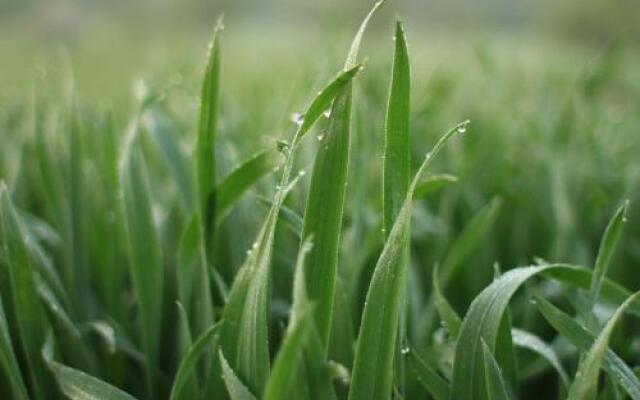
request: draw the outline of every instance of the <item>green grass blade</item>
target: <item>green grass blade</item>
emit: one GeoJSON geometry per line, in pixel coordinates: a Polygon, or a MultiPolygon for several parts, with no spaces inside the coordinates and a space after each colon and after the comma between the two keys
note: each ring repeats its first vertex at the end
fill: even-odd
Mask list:
{"type": "Polygon", "coordinates": [[[602,285],[605,276],[617,243],[621,235],[626,217],[625,217],[629,202],[627,200],[616,212],[607,226],[600,245],[594,269],[594,275],[591,282],[590,291],[593,301],[597,301],[602,285]]]}
{"type": "Polygon", "coordinates": [[[361,43],[363,36],[370,19],[383,4],[387,0],[380,0],[374,4],[374,5],[361,24],[353,40],[348,54],[346,59],[344,68],[345,70],[350,69],[356,65],[359,51],[361,43]]]}
{"type": "Polygon", "coordinates": [[[504,378],[501,369],[486,343],[482,341],[483,354],[485,374],[485,380],[489,399],[494,400],[509,400],[510,398],[507,383],[504,378]]]}
{"type": "Polygon", "coordinates": [[[194,336],[198,336],[212,325],[214,318],[213,307],[210,288],[210,281],[201,240],[200,220],[195,214],[185,228],[182,234],[178,251],[178,268],[177,272],[179,296],[186,311],[191,331],[194,336]]]}
{"type": "Polygon", "coordinates": [[[294,392],[295,386],[300,384],[298,373],[300,369],[299,365],[307,336],[310,330],[312,322],[310,315],[311,308],[307,308],[306,310],[298,311],[295,318],[292,317],[286,336],[281,345],[274,363],[273,370],[266,387],[265,392],[262,398],[265,400],[278,400],[287,398],[292,399],[291,393],[294,392]]]}
{"type": "Polygon", "coordinates": [[[623,304],[618,307],[613,315],[606,324],[594,342],[589,351],[579,366],[574,380],[569,389],[568,400],[591,400],[596,399],[599,373],[608,347],[608,343],[615,327],[618,321],[628,306],[640,298],[640,292],[636,292],[626,300],[623,304]]]}
{"type": "MultiPolygon", "coordinates": [[[[131,275],[135,291],[136,298],[140,308],[140,314],[142,341],[149,366],[157,365],[159,346],[159,335],[161,323],[162,301],[164,274],[160,246],[151,207],[150,191],[145,162],[141,152],[136,146],[136,128],[130,132],[120,164],[120,181],[122,220],[126,235],[127,248],[131,275]]],[[[154,390],[154,376],[148,376],[150,392],[154,390]]]]}
{"type": "Polygon", "coordinates": [[[564,265],[547,265],[538,267],[527,267],[519,268],[508,271],[481,292],[473,301],[463,321],[455,352],[452,386],[452,400],[475,400],[486,399],[485,377],[481,341],[484,340],[490,349],[495,349],[503,319],[510,299],[521,285],[532,277],[545,271],[571,269],[564,265]]]}
{"type": "Polygon", "coordinates": [[[346,86],[350,84],[358,72],[362,70],[363,65],[355,65],[342,72],[320,91],[306,110],[303,121],[295,135],[292,142],[295,147],[300,141],[309,131],[318,118],[329,108],[334,100],[343,90],[346,86]]]}
{"type": "Polygon", "coordinates": [[[450,395],[450,388],[449,383],[445,380],[424,360],[420,357],[415,349],[411,349],[408,354],[408,358],[411,365],[415,371],[418,379],[429,393],[433,396],[435,400],[448,400],[450,395]]]}
{"type": "Polygon", "coordinates": [[[51,383],[44,366],[40,355],[40,351],[45,341],[45,332],[48,327],[42,306],[36,290],[36,279],[34,266],[26,244],[27,240],[15,209],[9,197],[8,190],[4,184],[0,182],[0,220],[2,228],[2,236],[4,240],[4,254],[8,271],[13,306],[22,353],[26,358],[26,365],[28,380],[34,398],[39,399],[46,398],[44,390],[51,383]]]}
{"type": "MultiPolygon", "coordinates": [[[[383,162],[383,226],[386,236],[391,230],[405,198],[410,181],[410,156],[409,129],[410,107],[410,70],[409,59],[404,30],[402,24],[398,19],[394,37],[395,47],[391,82],[387,108],[384,139],[383,162]]],[[[401,301],[403,310],[400,317],[398,342],[395,358],[396,377],[400,392],[404,393],[404,357],[400,352],[406,340],[406,300],[403,295],[401,301]]],[[[409,264],[409,244],[407,240],[402,251],[403,255],[398,261],[399,264],[409,264]]],[[[406,266],[398,266],[397,269],[406,269],[406,266]]],[[[410,231],[409,223],[405,228],[410,231]]]]}
{"type": "Polygon", "coordinates": [[[216,182],[215,137],[218,120],[218,113],[220,74],[220,49],[219,38],[222,27],[222,18],[220,18],[214,30],[207,57],[207,63],[201,88],[200,111],[197,141],[195,151],[197,194],[198,201],[197,205],[201,228],[203,232],[202,238],[208,263],[211,261],[216,205],[216,198],[215,194],[216,182]]]}
{"type": "Polygon", "coordinates": [[[432,151],[428,153],[410,185],[403,204],[376,265],[368,290],[356,347],[355,360],[349,394],[349,400],[376,399],[388,399],[391,394],[393,375],[393,360],[402,300],[404,293],[406,270],[398,261],[402,256],[409,239],[407,227],[411,218],[412,195],[424,172],[428,167],[436,154],[440,151],[446,141],[459,131],[461,126],[467,126],[465,121],[448,132],[437,142],[432,151]]]}
{"type": "Polygon", "coordinates": [[[109,384],[79,370],[61,364],[53,360],[53,341],[49,339],[43,348],[42,353],[43,358],[54,375],[60,388],[67,398],[74,400],[135,400],[135,398],[123,391],[109,384]]]}
{"type": "MultiPolygon", "coordinates": [[[[583,351],[587,352],[594,342],[596,336],[581,325],[568,315],[541,297],[536,297],[536,305],[538,309],[551,326],[575,346],[583,351]]],[[[605,354],[604,367],[608,374],[616,379],[633,400],[640,400],[640,381],[636,375],[617,354],[610,349],[608,349],[605,354]]]]}
{"type": "MultiPolygon", "coordinates": [[[[276,224],[285,198],[295,181],[288,182],[293,163],[293,156],[297,147],[297,138],[304,134],[303,123],[295,134],[292,147],[288,151],[280,184],[271,208],[261,228],[245,262],[236,275],[230,292],[228,301],[224,311],[221,329],[221,346],[234,371],[253,393],[263,393],[269,373],[269,363],[267,309],[268,291],[271,257],[276,224]]],[[[321,106],[328,105],[333,100],[330,95],[339,95],[339,93],[324,89],[315,97],[306,113],[306,119],[310,125],[322,115],[321,106]]],[[[347,75],[349,83],[358,70],[354,70],[352,74],[347,75]]],[[[335,80],[327,86],[333,86],[335,80]]]]}
{"type": "MultiPolygon", "coordinates": [[[[349,163],[352,96],[352,86],[348,83],[336,93],[333,103],[326,133],[320,143],[320,149],[316,154],[303,222],[303,240],[312,235],[314,239],[314,246],[309,255],[305,268],[306,288],[311,301],[315,304],[314,317],[323,349],[327,352],[330,335],[337,266],[341,234],[349,163]]],[[[378,2],[365,19],[356,35],[345,64],[345,70],[350,70],[356,67],[356,60],[360,42],[368,21],[382,2],[378,2]]]]}
{"type": "Polygon", "coordinates": [[[396,218],[405,198],[410,181],[409,119],[410,107],[410,68],[405,35],[401,21],[397,21],[394,39],[395,45],[395,50],[391,84],[388,101],[386,118],[384,151],[383,156],[383,224],[386,233],[390,232],[396,218]]]}
{"type": "MultiPolygon", "coordinates": [[[[501,203],[500,198],[494,198],[472,217],[447,251],[447,255],[439,269],[440,273],[440,286],[445,287],[452,278],[457,274],[464,263],[482,243],[484,236],[491,228],[496,219],[501,203]]],[[[436,321],[435,298],[434,292],[429,299],[421,320],[420,332],[423,334],[430,334],[436,321]]]]}
{"type": "Polygon", "coordinates": [[[536,335],[530,332],[516,328],[512,328],[512,335],[514,343],[518,347],[527,349],[536,353],[545,359],[557,372],[561,382],[565,387],[569,387],[569,377],[553,347],[549,345],[536,335]]]}
{"type": "Polygon", "coordinates": [[[439,268],[437,263],[433,270],[432,278],[433,284],[433,288],[434,304],[443,323],[449,334],[452,338],[457,339],[462,321],[459,316],[449,303],[442,291],[439,280],[439,268]]]}
{"type": "Polygon", "coordinates": [[[414,195],[414,198],[422,198],[427,196],[445,187],[450,184],[458,182],[458,178],[454,175],[446,174],[435,174],[430,176],[429,176],[419,184],[414,195]]]}
{"type": "Polygon", "coordinates": [[[58,343],[59,343],[65,361],[70,367],[74,367],[89,372],[95,372],[94,366],[83,340],[80,332],[65,311],[60,303],[51,290],[44,281],[40,280],[36,283],[37,290],[49,317],[50,323],[58,343]]]}
{"type": "Polygon", "coordinates": [[[189,391],[184,386],[190,382],[198,360],[203,354],[207,350],[215,349],[217,346],[215,342],[219,328],[219,324],[215,324],[208,329],[197,338],[187,351],[185,355],[180,362],[179,366],[174,379],[169,400],[188,400],[189,391]]]}
{"type": "Polygon", "coordinates": [[[256,398],[237,376],[229,365],[223,354],[222,350],[219,351],[219,356],[223,371],[223,378],[231,399],[232,400],[256,400],[256,398]]]}
{"type": "Polygon", "coordinates": [[[6,375],[7,384],[9,384],[12,395],[16,400],[28,400],[29,398],[20,370],[13,347],[3,306],[1,296],[0,299],[0,368],[6,375]]]}
{"type": "Polygon", "coordinates": [[[220,223],[224,217],[235,203],[245,192],[249,188],[259,179],[279,166],[281,162],[281,158],[275,146],[259,152],[244,162],[223,179],[216,189],[216,210],[215,214],[216,222],[220,223]]]}
{"type": "Polygon", "coordinates": [[[142,120],[145,128],[162,157],[162,158],[176,185],[183,212],[189,213],[193,212],[195,201],[193,176],[190,168],[190,164],[185,155],[181,150],[180,144],[177,139],[175,129],[169,122],[167,117],[158,110],[153,109],[144,114],[142,120]]]}

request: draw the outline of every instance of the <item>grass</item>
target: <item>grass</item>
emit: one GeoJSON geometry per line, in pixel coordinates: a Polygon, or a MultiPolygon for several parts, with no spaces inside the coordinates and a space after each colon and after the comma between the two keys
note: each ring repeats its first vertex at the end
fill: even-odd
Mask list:
{"type": "Polygon", "coordinates": [[[272,82],[259,74],[244,91],[231,67],[225,67],[225,34],[221,19],[216,26],[199,81],[199,97],[187,81],[138,86],[132,104],[110,108],[81,101],[74,89],[35,91],[29,100],[6,101],[0,119],[4,142],[0,152],[0,243],[0,397],[20,399],[344,399],[433,398],[439,400],[544,398],[593,399],[640,399],[637,322],[622,316],[639,315],[637,268],[640,252],[637,220],[639,126],[636,50],[615,43],[578,72],[549,62],[544,68],[504,64],[488,50],[477,46],[473,64],[440,68],[424,82],[424,62],[413,50],[411,33],[397,20],[392,49],[381,46],[367,62],[358,54],[369,24],[375,24],[379,2],[367,16],[354,37],[344,64],[338,62],[327,72],[310,71],[287,97],[279,87],[289,78],[286,70],[272,82]],[[268,128],[283,134],[261,135],[268,128]]]}

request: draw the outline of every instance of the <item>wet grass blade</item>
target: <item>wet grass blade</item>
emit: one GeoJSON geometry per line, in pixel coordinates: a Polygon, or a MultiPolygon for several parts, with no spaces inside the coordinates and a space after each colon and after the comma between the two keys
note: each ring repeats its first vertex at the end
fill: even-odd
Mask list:
{"type": "Polygon", "coordinates": [[[218,113],[220,74],[220,49],[219,38],[222,27],[222,17],[216,24],[207,57],[207,64],[201,89],[200,110],[197,139],[195,153],[197,192],[197,205],[201,228],[203,232],[202,238],[207,261],[211,262],[211,258],[215,225],[216,195],[215,197],[216,179],[215,138],[218,120],[218,113]]]}
{"type": "Polygon", "coordinates": [[[482,343],[486,385],[490,400],[508,400],[512,397],[509,396],[509,390],[506,382],[503,376],[501,369],[486,343],[483,341],[482,343]]]}
{"type": "MultiPolygon", "coordinates": [[[[150,191],[145,162],[136,140],[137,126],[130,131],[120,164],[120,181],[122,220],[125,231],[130,269],[136,297],[140,310],[140,321],[142,341],[149,366],[157,365],[159,346],[159,335],[161,323],[162,300],[164,273],[158,236],[153,218],[150,191]]],[[[150,394],[154,389],[154,376],[148,375],[150,394]]],[[[151,375],[151,368],[146,371],[151,375]]]]}
{"type": "Polygon", "coordinates": [[[0,299],[0,369],[2,369],[6,375],[6,379],[13,397],[17,400],[28,400],[29,398],[20,370],[13,347],[3,306],[1,296],[0,299]]]}
{"type": "Polygon", "coordinates": [[[244,162],[230,173],[227,177],[223,179],[216,189],[216,211],[215,213],[216,223],[220,223],[224,217],[235,203],[255,182],[266,174],[274,171],[281,163],[281,156],[275,147],[273,147],[259,152],[244,162]]]}
{"type": "Polygon", "coordinates": [[[135,398],[123,391],[82,371],[61,364],[53,360],[53,342],[50,336],[43,348],[42,353],[43,358],[54,375],[60,388],[67,398],[74,400],[135,400],[135,398]]]}
{"type": "MultiPolygon", "coordinates": [[[[316,154],[303,222],[303,239],[314,236],[314,246],[309,255],[305,267],[306,288],[311,301],[315,304],[314,317],[323,349],[327,352],[330,334],[336,275],[346,189],[350,148],[350,134],[352,99],[352,85],[348,83],[335,93],[327,128],[316,154]]],[[[354,39],[344,68],[348,71],[357,68],[356,61],[361,39],[369,19],[382,2],[378,2],[366,17],[354,39]]]]}
{"type": "MultiPolygon", "coordinates": [[[[536,297],[536,306],[543,316],[555,330],[575,346],[579,349],[586,352],[594,343],[596,336],[581,325],[568,315],[541,297],[536,297]]],[[[616,353],[609,349],[605,352],[604,367],[608,374],[615,378],[629,395],[633,400],[640,400],[640,381],[637,376],[616,353]]]]}
{"type": "Polygon", "coordinates": [[[231,399],[232,400],[256,400],[256,398],[237,376],[233,370],[229,365],[222,352],[222,350],[219,351],[219,356],[222,367],[223,373],[223,378],[231,399]]]}
{"type": "MultiPolygon", "coordinates": [[[[576,267],[560,264],[551,264],[543,266],[518,268],[508,271],[481,292],[473,301],[463,321],[455,352],[452,386],[452,399],[459,400],[474,400],[487,399],[481,339],[491,348],[495,349],[501,326],[509,301],[520,286],[535,275],[558,271],[573,271],[576,267]]],[[[578,284],[575,280],[566,280],[567,283],[578,284]]]]}
{"type": "Polygon", "coordinates": [[[536,335],[530,332],[521,329],[513,328],[512,331],[512,335],[514,343],[518,347],[527,349],[536,353],[548,361],[558,374],[561,384],[567,388],[569,385],[569,377],[553,347],[549,345],[536,335]]]}
{"type": "Polygon", "coordinates": [[[208,329],[196,339],[187,351],[185,355],[181,360],[173,382],[170,396],[170,400],[188,400],[189,391],[184,386],[190,382],[192,376],[199,358],[202,356],[205,351],[217,348],[215,341],[218,333],[219,325],[215,324],[208,329]]]}
{"type": "Polygon", "coordinates": [[[298,128],[291,145],[288,149],[280,184],[270,210],[244,263],[236,275],[224,311],[221,329],[221,347],[234,372],[247,386],[252,393],[262,393],[265,389],[270,367],[268,344],[267,304],[271,257],[276,224],[285,198],[295,181],[289,182],[290,174],[293,164],[293,159],[299,139],[322,114],[322,112],[333,100],[332,95],[338,95],[337,91],[326,89],[335,87],[336,82],[348,77],[345,86],[355,75],[359,68],[342,73],[314,98],[304,116],[308,125],[303,124],[298,128]]]}
{"type": "Polygon", "coordinates": [[[433,270],[432,278],[433,284],[433,293],[435,306],[442,321],[450,336],[455,339],[458,337],[462,320],[452,307],[442,292],[439,280],[439,268],[437,264],[433,270]]]}
{"type": "MultiPolygon", "coordinates": [[[[383,163],[383,226],[386,239],[402,206],[410,181],[410,154],[409,131],[410,105],[410,66],[405,34],[402,24],[398,19],[394,36],[395,48],[391,82],[388,100],[384,138],[383,163]]],[[[404,294],[401,299],[402,307],[399,326],[398,343],[396,347],[395,363],[396,379],[400,392],[404,393],[404,356],[400,353],[406,341],[406,301],[404,294]]],[[[404,246],[402,257],[398,259],[398,264],[406,264],[395,268],[404,270],[409,262],[409,245],[408,240],[404,246]]],[[[410,227],[408,223],[405,229],[410,232],[410,227]]]]}
{"type": "Polygon", "coordinates": [[[8,190],[4,183],[0,183],[0,220],[1,224],[4,250],[8,272],[12,299],[17,326],[16,326],[22,351],[26,358],[26,372],[33,397],[37,399],[47,398],[44,391],[51,383],[40,355],[40,351],[45,341],[45,331],[48,327],[40,300],[37,293],[35,270],[29,253],[23,228],[20,223],[19,218],[9,196],[8,190]]]}
{"type": "Polygon", "coordinates": [[[593,301],[596,302],[600,293],[603,281],[606,275],[616,245],[621,235],[623,226],[626,219],[626,212],[629,203],[627,200],[616,212],[607,226],[600,245],[594,269],[594,275],[591,282],[590,291],[593,301]]]}
{"type": "Polygon", "coordinates": [[[449,383],[445,380],[424,360],[418,354],[416,350],[412,348],[408,353],[408,357],[410,364],[416,372],[418,379],[429,393],[433,396],[435,400],[448,400],[450,395],[450,388],[449,383]]]}
{"type": "Polygon", "coordinates": [[[618,307],[613,315],[603,328],[579,366],[574,379],[569,389],[568,400],[591,400],[596,399],[599,373],[608,347],[608,343],[615,327],[618,321],[628,306],[640,298],[640,292],[637,292],[628,298],[623,304],[618,307]]]}
{"type": "Polygon", "coordinates": [[[404,294],[406,269],[397,261],[402,258],[409,238],[407,227],[411,218],[412,196],[419,181],[435,156],[449,139],[467,125],[467,121],[458,125],[448,132],[437,142],[432,151],[428,153],[409,187],[402,206],[376,265],[366,297],[356,348],[355,358],[349,395],[349,400],[380,399],[388,399],[391,394],[393,378],[393,360],[402,300],[404,294]]]}

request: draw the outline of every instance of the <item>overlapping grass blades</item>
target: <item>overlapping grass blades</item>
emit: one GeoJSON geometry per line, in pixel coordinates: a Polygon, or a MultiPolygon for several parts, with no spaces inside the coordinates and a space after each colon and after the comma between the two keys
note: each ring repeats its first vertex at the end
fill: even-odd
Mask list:
{"type": "Polygon", "coordinates": [[[349,400],[370,399],[386,399],[391,395],[393,375],[388,372],[393,370],[393,357],[397,335],[397,327],[399,320],[407,270],[397,263],[402,258],[409,238],[407,226],[410,222],[413,193],[432,160],[451,137],[465,129],[469,122],[462,122],[442,136],[425,158],[409,187],[402,206],[376,265],[368,290],[356,347],[355,359],[349,393],[349,400]]]}

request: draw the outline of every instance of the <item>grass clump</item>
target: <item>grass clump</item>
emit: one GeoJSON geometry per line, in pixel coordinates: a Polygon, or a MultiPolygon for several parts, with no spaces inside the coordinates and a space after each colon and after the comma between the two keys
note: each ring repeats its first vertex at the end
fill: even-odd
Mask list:
{"type": "MultiPolygon", "coordinates": [[[[38,97],[23,106],[12,121],[2,120],[10,148],[22,156],[3,157],[0,170],[7,183],[0,188],[0,394],[3,398],[28,399],[346,399],[433,398],[438,400],[529,399],[527,385],[541,385],[546,394],[571,399],[640,399],[640,381],[634,371],[639,353],[633,344],[637,337],[626,325],[613,334],[623,315],[640,313],[637,286],[629,260],[638,259],[638,239],[630,239],[620,257],[626,216],[634,203],[625,202],[616,210],[599,242],[591,220],[602,221],[622,195],[634,196],[632,159],[624,146],[604,142],[595,134],[604,127],[626,131],[628,142],[637,145],[628,127],[591,114],[608,100],[598,97],[614,74],[609,59],[577,83],[579,88],[553,121],[530,121],[516,145],[543,142],[526,157],[501,151],[505,134],[460,138],[469,130],[503,129],[507,117],[459,103],[479,125],[462,122],[446,130],[442,137],[417,135],[427,115],[439,127],[450,98],[450,78],[434,78],[431,97],[416,97],[407,36],[400,20],[396,23],[391,74],[373,71],[369,82],[358,55],[367,25],[383,2],[378,2],[364,20],[353,41],[342,69],[308,100],[306,111],[298,116],[290,138],[276,140],[244,159],[230,155],[256,143],[255,132],[229,139],[225,86],[221,19],[214,31],[200,90],[199,117],[193,135],[181,133],[180,111],[165,89],[143,88],[129,112],[115,115],[79,104],[74,97],[62,106],[38,97]],[[612,188],[571,207],[572,191],[583,194],[582,184],[599,191],[600,183],[612,188]],[[539,257],[533,265],[521,267],[529,249],[573,263],[550,263],[539,257]],[[598,167],[571,169],[584,156],[593,156],[598,167]],[[378,138],[372,133],[377,108],[385,111],[378,138]],[[599,123],[576,136],[586,114],[599,123]],[[537,174],[531,187],[521,185],[527,167],[537,174]],[[376,95],[381,78],[391,81],[388,94],[376,95]],[[413,151],[435,140],[425,157],[414,157],[413,151]],[[606,168],[623,163],[623,174],[608,175],[606,168]],[[510,268],[483,268],[496,258],[510,268]],[[444,167],[458,176],[434,172],[444,167]]],[[[494,68],[483,58],[487,75],[494,68]]]]}

